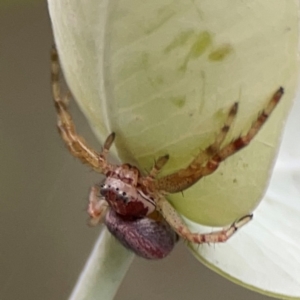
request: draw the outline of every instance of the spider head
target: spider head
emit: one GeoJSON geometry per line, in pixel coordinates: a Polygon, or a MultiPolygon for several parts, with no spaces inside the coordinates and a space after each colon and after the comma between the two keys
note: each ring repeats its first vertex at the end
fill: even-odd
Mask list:
{"type": "Polygon", "coordinates": [[[155,210],[154,200],[141,189],[138,184],[138,180],[141,175],[137,168],[128,164],[124,164],[117,167],[114,171],[107,175],[106,179],[100,190],[101,195],[105,197],[106,200],[112,209],[117,213],[125,217],[132,218],[140,218],[150,214],[155,210]]]}

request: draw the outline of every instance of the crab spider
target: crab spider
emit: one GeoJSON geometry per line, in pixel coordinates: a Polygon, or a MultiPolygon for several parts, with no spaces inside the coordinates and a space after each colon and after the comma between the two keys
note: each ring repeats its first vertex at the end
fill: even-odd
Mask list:
{"type": "Polygon", "coordinates": [[[212,243],[225,242],[241,227],[252,219],[252,214],[244,216],[225,229],[205,234],[191,232],[179,215],[166,198],[167,194],[180,192],[190,187],[203,177],[212,174],[224,160],[249,144],[264,124],[280,100],[284,92],[282,86],[275,92],[265,107],[259,114],[246,134],[235,139],[228,144],[222,145],[238,112],[238,103],[234,103],[229,111],[224,125],[221,129],[214,142],[203,151],[198,154],[185,168],[160,178],[156,176],[169,159],[168,155],[159,157],[148,175],[143,175],[137,167],[125,163],[120,165],[111,164],[107,159],[108,152],[115,139],[115,133],[111,133],[107,138],[104,144],[103,150],[99,153],[90,147],[81,136],[77,134],[72,118],[68,110],[67,95],[62,95],[59,82],[60,68],[57,51],[54,47],[51,53],[52,89],[55,107],[57,112],[59,133],[73,156],[78,158],[106,177],[103,185],[91,187],[88,210],[91,219],[91,223],[95,225],[103,221],[111,233],[126,247],[138,255],[148,259],[159,259],[168,255],[176,243],[179,237],[194,243],[212,243]]]}

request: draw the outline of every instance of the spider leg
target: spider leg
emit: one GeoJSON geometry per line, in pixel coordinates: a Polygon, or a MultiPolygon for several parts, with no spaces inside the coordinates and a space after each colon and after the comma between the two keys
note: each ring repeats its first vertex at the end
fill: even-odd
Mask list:
{"type": "Polygon", "coordinates": [[[190,242],[201,244],[204,243],[215,243],[224,242],[228,240],[236,231],[247,223],[252,219],[253,215],[248,215],[244,216],[235,222],[231,224],[228,228],[221,230],[209,233],[199,234],[201,233],[192,233],[173,207],[164,197],[160,197],[156,202],[158,210],[160,211],[164,218],[178,235],[190,242]]]}
{"type": "MultiPolygon", "coordinates": [[[[231,107],[224,125],[221,129],[218,135],[213,143],[207,147],[204,151],[199,153],[192,162],[193,167],[198,168],[202,166],[205,161],[206,161],[219,150],[220,146],[226,137],[231,125],[234,120],[238,110],[238,103],[234,103],[231,107]]],[[[169,159],[169,155],[159,157],[148,176],[146,176],[144,181],[144,185],[149,185],[149,182],[152,182],[169,159]]]]}
{"type": "Polygon", "coordinates": [[[194,159],[191,163],[190,165],[193,165],[194,168],[198,168],[202,166],[208,159],[216,153],[217,153],[221,145],[225,139],[236,116],[238,111],[238,102],[234,103],[230,109],[226,120],[225,123],[221,129],[214,142],[210,145],[202,152],[199,153],[194,159]]]}
{"type": "Polygon", "coordinates": [[[115,134],[113,133],[109,135],[105,142],[103,150],[101,153],[98,153],[88,146],[82,137],[77,134],[73,120],[67,109],[68,95],[62,97],[59,79],[60,67],[58,55],[56,50],[53,46],[51,53],[51,76],[52,90],[55,107],[57,112],[58,120],[57,124],[59,132],[61,136],[68,148],[72,155],[80,159],[83,163],[88,164],[95,170],[104,174],[108,172],[112,167],[106,160],[107,154],[114,140],[115,134]]]}
{"type": "Polygon", "coordinates": [[[98,193],[99,192],[96,186],[93,186],[90,191],[89,197],[88,214],[90,215],[90,219],[89,223],[92,227],[100,223],[102,223],[102,221],[107,211],[108,207],[108,203],[103,198],[99,198],[98,193]]]}
{"type": "Polygon", "coordinates": [[[222,148],[213,155],[211,157],[203,167],[194,161],[186,168],[156,180],[155,183],[155,188],[170,193],[174,193],[182,191],[186,189],[194,184],[203,177],[211,174],[218,168],[219,164],[227,158],[248,145],[259,131],[279,102],[284,92],[283,88],[281,86],[274,94],[263,111],[258,116],[247,133],[243,136],[237,138],[227,145],[222,148]]]}
{"type": "Polygon", "coordinates": [[[155,178],[160,171],[168,161],[169,159],[169,154],[162,156],[157,159],[159,160],[157,160],[149,173],[149,174],[147,177],[153,178],[151,179],[155,178]]]}
{"type": "MultiPolygon", "coordinates": [[[[238,103],[233,103],[235,104],[231,107],[224,125],[221,129],[219,133],[214,142],[205,149],[204,152],[200,152],[197,156],[193,161],[192,164],[201,166],[204,162],[219,150],[220,146],[226,137],[232,123],[235,118],[236,115],[238,110],[238,103]]],[[[155,178],[161,169],[162,169],[169,159],[169,155],[165,155],[165,156],[158,157],[160,158],[155,162],[155,164],[149,174],[148,177],[155,178]]]]}

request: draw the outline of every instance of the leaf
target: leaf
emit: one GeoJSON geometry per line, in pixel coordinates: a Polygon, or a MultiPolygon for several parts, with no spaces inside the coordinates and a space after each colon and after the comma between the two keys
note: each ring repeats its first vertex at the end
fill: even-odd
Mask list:
{"type": "MultiPolygon", "coordinates": [[[[227,0],[222,1],[212,0],[175,1],[167,0],[144,1],[140,0],[96,1],[88,4],[73,0],[48,0],[56,42],[67,81],[76,99],[101,142],[111,130],[117,133],[116,150],[121,161],[138,164],[142,169],[150,169],[154,158],[169,152],[171,158],[162,175],[184,167],[204,148],[211,143],[223,124],[229,107],[237,100],[240,105],[238,116],[226,142],[246,131],[277,88],[281,85],[287,90],[281,103],[262,130],[249,147],[230,158],[212,175],[205,178],[182,194],[174,194],[168,198],[181,214],[195,222],[212,226],[223,226],[254,210],[263,196],[277,152],[284,121],[291,105],[298,79],[298,15],[299,3],[295,0],[275,0],[271,2],[255,0],[250,2],[227,0]]],[[[252,282],[249,276],[230,270],[237,268],[234,264],[226,268],[222,265],[224,272],[248,285],[260,287],[257,282],[252,282]]],[[[232,240],[242,238],[249,228],[259,226],[259,222],[255,220],[232,240]]],[[[218,263],[206,253],[213,257],[214,248],[199,247],[208,251],[204,254],[213,264],[218,263]]],[[[276,279],[273,284],[265,284],[264,288],[273,294],[276,289],[276,279]]],[[[256,260],[258,252],[252,251],[250,260],[256,260]]],[[[261,277],[267,279],[272,272],[271,268],[261,277]]],[[[249,256],[240,258],[246,266],[249,256]]],[[[228,250],[223,250],[225,262],[228,255],[228,250]]]]}
{"type": "MultiPolygon", "coordinates": [[[[300,127],[300,102],[298,98],[287,124],[280,152],[267,193],[255,213],[253,222],[244,228],[233,238],[224,244],[211,246],[205,245],[198,246],[190,245],[198,259],[216,271],[247,287],[281,299],[300,299],[300,187],[300,144],[294,142],[300,127]]],[[[198,231],[206,231],[211,229],[194,225],[193,230],[198,231]]]]}

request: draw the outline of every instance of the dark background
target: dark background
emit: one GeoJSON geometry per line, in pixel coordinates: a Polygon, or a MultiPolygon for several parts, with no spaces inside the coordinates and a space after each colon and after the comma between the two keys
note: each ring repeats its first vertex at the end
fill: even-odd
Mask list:
{"type": "MultiPolygon", "coordinates": [[[[33,1],[21,4],[6,2],[0,5],[0,156],[0,236],[1,240],[0,255],[0,299],[7,300],[25,299],[54,300],[67,299],[100,231],[100,227],[93,229],[86,226],[87,216],[85,211],[89,187],[99,181],[99,177],[73,158],[64,147],[58,135],[55,124],[56,118],[50,93],[49,62],[49,52],[53,41],[46,2],[33,1]]],[[[247,290],[232,283],[209,270],[198,262],[181,243],[169,258],[159,262],[151,262],[136,258],[116,297],[117,300],[141,300],[220,299],[242,299],[261,300],[269,298],[247,290]]],[[[72,104],[72,111],[80,132],[92,144],[100,148],[75,104],[72,104]]]]}

